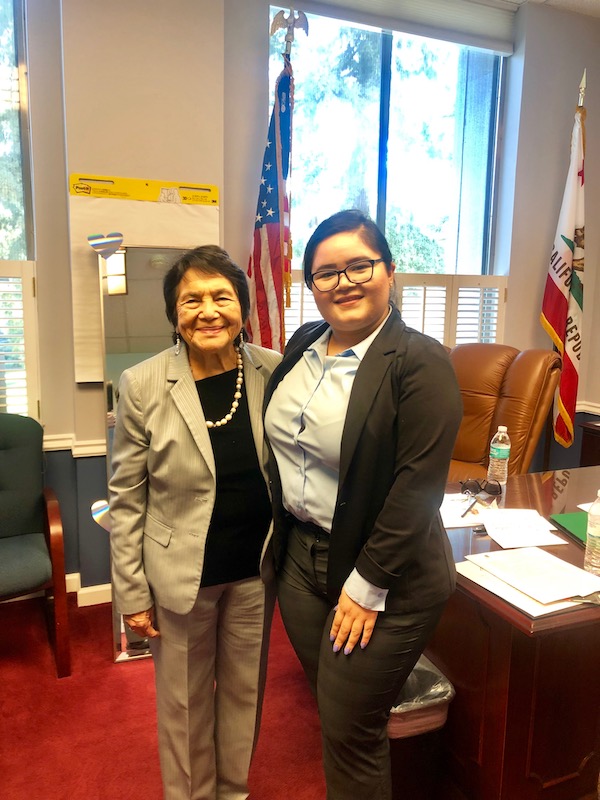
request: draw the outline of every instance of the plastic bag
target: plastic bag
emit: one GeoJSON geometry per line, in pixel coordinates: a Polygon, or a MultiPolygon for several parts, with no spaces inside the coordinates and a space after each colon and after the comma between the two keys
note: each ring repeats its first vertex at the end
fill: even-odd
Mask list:
{"type": "Polygon", "coordinates": [[[396,704],[391,710],[388,725],[388,737],[393,738],[405,738],[441,728],[446,722],[448,706],[455,694],[454,688],[450,682],[432,662],[422,655],[402,688],[396,704]]]}

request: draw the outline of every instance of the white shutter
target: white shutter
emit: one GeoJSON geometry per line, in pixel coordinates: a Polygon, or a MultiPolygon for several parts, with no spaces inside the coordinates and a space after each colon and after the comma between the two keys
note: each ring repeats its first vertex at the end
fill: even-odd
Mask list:
{"type": "Polygon", "coordinates": [[[0,261],[0,413],[17,413],[39,418],[38,397],[38,357],[34,283],[34,262],[18,261],[0,261]]]}
{"type": "Polygon", "coordinates": [[[304,280],[302,270],[292,270],[291,303],[291,308],[284,308],[285,340],[286,344],[293,333],[305,322],[320,320],[321,316],[317,309],[313,294],[306,286],[304,280]]]}
{"type": "Polygon", "coordinates": [[[397,301],[402,317],[409,326],[427,334],[448,346],[468,342],[502,342],[503,338],[507,278],[494,276],[441,275],[413,273],[395,273],[397,301]]]}
{"type": "Polygon", "coordinates": [[[480,342],[493,343],[501,340],[498,334],[500,329],[503,333],[504,311],[504,302],[500,302],[504,295],[504,287],[481,285],[463,286],[458,286],[456,301],[455,344],[470,342],[480,342]]]}
{"type": "MultiPolygon", "coordinates": [[[[450,347],[460,343],[473,342],[503,342],[507,278],[494,276],[447,275],[418,273],[395,273],[396,301],[404,321],[410,327],[425,333],[450,347]]],[[[297,328],[305,322],[321,319],[311,291],[306,287],[300,270],[292,270],[291,307],[285,309],[285,321],[286,343],[297,328]]]]}
{"type": "Polygon", "coordinates": [[[396,275],[397,301],[403,319],[408,326],[425,333],[441,342],[445,342],[449,337],[448,323],[449,319],[448,310],[448,301],[450,294],[450,282],[446,276],[438,276],[447,280],[432,285],[428,280],[431,276],[427,275],[418,276],[424,279],[419,283],[413,280],[416,276],[410,275],[411,280],[404,285],[397,279],[400,273],[396,275]]]}

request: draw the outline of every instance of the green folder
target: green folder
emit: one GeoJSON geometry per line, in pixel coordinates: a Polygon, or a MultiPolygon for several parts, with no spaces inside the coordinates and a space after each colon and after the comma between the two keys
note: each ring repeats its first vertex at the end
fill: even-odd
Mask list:
{"type": "Polygon", "coordinates": [[[581,511],[577,512],[550,515],[550,520],[556,524],[559,529],[576,538],[585,544],[587,538],[586,534],[588,515],[587,511],[581,511]]]}

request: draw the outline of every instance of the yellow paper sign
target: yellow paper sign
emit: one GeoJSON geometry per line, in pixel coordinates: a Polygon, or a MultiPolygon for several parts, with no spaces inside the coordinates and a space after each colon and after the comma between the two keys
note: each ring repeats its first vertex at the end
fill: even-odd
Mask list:
{"type": "Polygon", "coordinates": [[[77,173],[69,175],[69,189],[71,195],[111,199],[120,199],[179,204],[197,204],[218,207],[219,202],[218,189],[215,185],[139,179],[110,176],[102,176],[77,173]]]}

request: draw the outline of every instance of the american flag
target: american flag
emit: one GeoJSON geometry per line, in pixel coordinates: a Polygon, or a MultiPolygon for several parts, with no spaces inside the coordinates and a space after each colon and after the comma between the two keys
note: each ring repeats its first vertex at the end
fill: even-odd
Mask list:
{"type": "Polygon", "coordinates": [[[570,165],[547,276],[540,320],[542,325],[563,357],[563,364],[560,382],[555,396],[553,419],[555,440],[567,448],[573,443],[580,360],[582,349],[584,249],[584,178],[585,108],[579,107],[576,112],[571,141],[570,165]]]}
{"type": "Polygon", "coordinates": [[[247,272],[249,281],[251,306],[247,328],[250,339],[257,344],[282,352],[285,343],[284,316],[284,289],[288,305],[291,280],[290,200],[287,187],[291,155],[293,97],[293,72],[289,57],[284,55],[284,67],[276,82],[274,107],[271,116],[262,167],[252,246],[247,272]]]}

